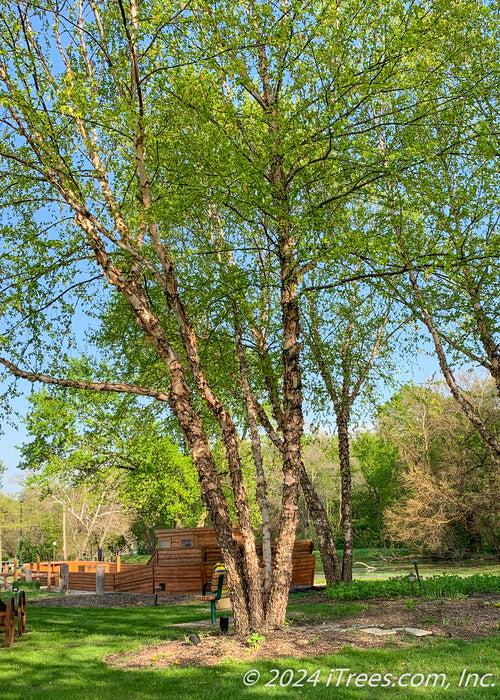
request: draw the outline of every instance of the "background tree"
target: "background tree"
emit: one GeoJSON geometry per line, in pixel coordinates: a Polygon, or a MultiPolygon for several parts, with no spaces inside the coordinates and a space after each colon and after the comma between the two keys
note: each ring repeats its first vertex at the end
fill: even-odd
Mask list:
{"type": "Polygon", "coordinates": [[[14,499],[0,493],[0,563],[5,554],[7,558],[17,556],[19,539],[18,504],[14,499]]]}
{"type": "MultiPolygon", "coordinates": [[[[32,440],[21,447],[23,458],[20,467],[29,471],[32,481],[52,493],[54,484],[71,488],[88,482],[94,490],[103,488],[107,483],[122,506],[122,512],[129,511],[150,527],[195,526],[201,517],[203,506],[200,500],[196,470],[190,457],[183,454],[169,436],[168,424],[149,406],[138,405],[134,398],[101,394],[85,394],[69,390],[44,390],[31,394],[29,401],[31,406],[25,420],[27,431],[32,440]]],[[[111,496],[103,493],[101,497],[111,503],[111,496]]]]}
{"type": "MultiPolygon", "coordinates": [[[[379,413],[379,425],[385,436],[389,438],[398,449],[404,495],[385,510],[385,518],[388,532],[393,540],[420,546],[437,553],[465,550],[478,550],[486,544],[498,553],[499,535],[498,505],[496,495],[499,486],[500,472],[496,461],[492,461],[489,451],[473,427],[457,406],[452,396],[443,393],[442,386],[406,386],[379,413]]],[[[492,382],[477,379],[469,384],[468,399],[488,426],[498,426],[499,417],[495,390],[492,382]]]]}
{"type": "Polygon", "coordinates": [[[355,547],[379,546],[387,547],[391,541],[385,525],[384,514],[402,495],[401,476],[400,472],[401,466],[398,460],[398,449],[392,440],[385,435],[381,426],[376,433],[366,430],[355,434],[351,444],[357,479],[353,491],[353,518],[355,547]]]}
{"type": "MultiPolygon", "coordinates": [[[[133,513],[127,511],[120,498],[120,485],[118,476],[108,474],[104,477],[101,473],[96,481],[87,480],[76,486],[65,485],[53,479],[41,494],[41,507],[50,512],[53,518],[58,518],[57,554],[59,558],[80,560],[86,558],[97,559],[98,549],[111,553],[116,553],[116,543],[124,542],[129,535],[133,521],[133,513]]],[[[47,542],[45,542],[45,553],[47,549],[47,542]]]]}

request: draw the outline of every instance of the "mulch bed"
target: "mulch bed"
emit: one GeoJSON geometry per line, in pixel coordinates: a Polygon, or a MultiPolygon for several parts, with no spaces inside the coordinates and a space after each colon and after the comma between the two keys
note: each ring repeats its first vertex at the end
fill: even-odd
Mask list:
{"type": "MultiPolygon", "coordinates": [[[[415,597],[413,609],[409,610],[405,599],[388,600],[372,599],[357,601],[367,604],[371,608],[341,621],[342,626],[358,625],[362,627],[367,626],[379,626],[383,628],[400,627],[414,627],[428,629],[436,635],[467,640],[490,635],[500,629],[500,594],[477,594],[461,599],[419,600],[415,597]]],[[[295,602],[323,603],[342,604],[327,598],[325,593],[301,598],[295,598],[295,602]]]]}
{"type": "MultiPolygon", "coordinates": [[[[415,600],[413,609],[408,609],[405,600],[373,600],[359,601],[371,606],[367,610],[337,621],[322,620],[316,621],[294,618],[290,626],[280,631],[266,633],[255,648],[233,634],[220,635],[217,627],[211,632],[199,631],[200,643],[194,644],[188,640],[189,628],[185,638],[148,647],[129,655],[114,655],[107,659],[108,665],[132,669],[148,667],[163,668],[174,665],[182,666],[193,665],[199,666],[219,664],[227,660],[253,660],[285,657],[304,658],[336,653],[344,646],[367,648],[383,647],[389,644],[403,647],[422,642],[402,630],[388,636],[377,636],[361,631],[362,628],[377,627],[385,628],[408,627],[425,629],[440,637],[469,640],[494,634],[500,629],[500,594],[480,594],[463,599],[415,600]]],[[[29,604],[34,607],[129,607],[152,606],[153,595],[127,593],[108,593],[101,596],[93,594],[73,594],[63,597],[40,599],[29,604]]],[[[176,605],[194,602],[191,595],[158,595],[158,605],[176,605]]],[[[327,598],[326,593],[319,593],[294,599],[296,603],[331,603],[333,608],[338,603],[327,598]]],[[[191,629],[196,632],[196,622],[191,629]]]]}

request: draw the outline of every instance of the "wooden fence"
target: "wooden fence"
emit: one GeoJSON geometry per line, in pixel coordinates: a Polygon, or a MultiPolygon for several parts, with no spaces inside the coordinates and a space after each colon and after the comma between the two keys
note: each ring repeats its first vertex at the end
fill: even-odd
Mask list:
{"type": "MultiPolygon", "coordinates": [[[[120,573],[105,573],[105,591],[170,594],[200,593],[205,583],[211,580],[213,569],[213,562],[202,563],[178,566],[174,564],[157,564],[140,566],[134,565],[122,565],[120,573]]],[[[305,555],[293,558],[292,585],[313,585],[314,581],[315,561],[315,555],[305,555]]],[[[87,572],[69,571],[69,589],[73,590],[96,591],[96,572],[87,572]]]]}
{"type": "MultiPolygon", "coordinates": [[[[214,564],[222,560],[219,547],[209,546],[198,546],[178,549],[158,549],[146,565],[134,564],[121,564],[119,557],[116,562],[82,561],[67,561],[41,562],[40,560],[24,565],[22,577],[28,580],[38,580],[42,586],[60,586],[61,564],[67,564],[69,569],[68,586],[70,590],[96,591],[96,571],[99,566],[104,572],[104,591],[177,594],[188,593],[200,593],[204,584],[211,580],[214,564]]],[[[313,585],[316,559],[312,553],[313,543],[309,540],[295,542],[293,556],[292,585],[313,585]]],[[[4,582],[8,583],[6,576],[14,576],[10,573],[5,575],[4,582]]],[[[16,566],[16,575],[21,573],[16,566]]],[[[260,545],[257,552],[261,556],[260,545]]]]}

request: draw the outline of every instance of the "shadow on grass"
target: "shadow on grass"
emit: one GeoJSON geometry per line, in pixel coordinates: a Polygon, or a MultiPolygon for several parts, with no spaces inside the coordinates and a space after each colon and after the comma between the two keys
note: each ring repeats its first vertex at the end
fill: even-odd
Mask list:
{"type": "Polygon", "coordinates": [[[197,621],[210,616],[203,607],[195,606],[169,606],[126,608],[40,608],[28,610],[29,617],[28,621],[32,628],[48,633],[56,632],[63,637],[70,636],[74,633],[88,635],[120,636],[124,635],[130,638],[147,638],[162,630],[170,629],[174,632],[170,627],[173,623],[197,621]]]}

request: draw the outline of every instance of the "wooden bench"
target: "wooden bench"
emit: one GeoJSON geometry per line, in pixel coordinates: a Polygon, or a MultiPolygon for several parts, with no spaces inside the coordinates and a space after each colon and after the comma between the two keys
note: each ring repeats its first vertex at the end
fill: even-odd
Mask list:
{"type": "Polygon", "coordinates": [[[202,590],[202,594],[195,596],[195,599],[201,601],[210,602],[211,608],[211,624],[216,624],[216,602],[221,599],[229,597],[229,593],[226,589],[227,583],[226,571],[215,566],[212,577],[211,582],[205,583],[202,590]],[[210,592],[206,594],[206,589],[210,584],[210,592]]]}
{"type": "Polygon", "coordinates": [[[20,637],[25,632],[26,618],[26,604],[25,591],[19,592],[19,598],[17,606],[14,597],[9,597],[6,604],[0,598],[0,629],[5,628],[5,643],[7,647],[11,646],[14,640],[15,630],[15,618],[18,617],[18,633],[20,637]]]}

